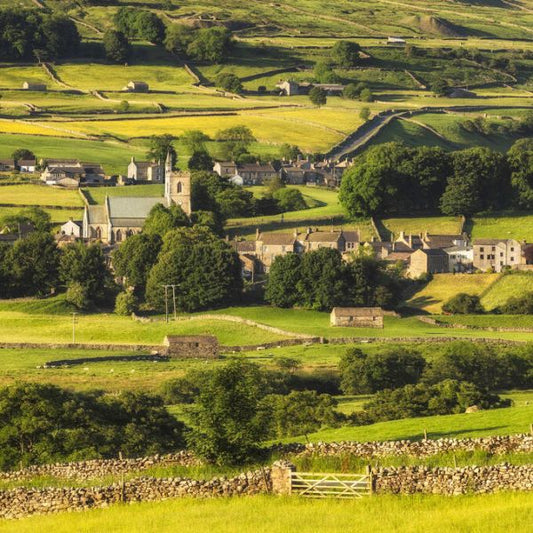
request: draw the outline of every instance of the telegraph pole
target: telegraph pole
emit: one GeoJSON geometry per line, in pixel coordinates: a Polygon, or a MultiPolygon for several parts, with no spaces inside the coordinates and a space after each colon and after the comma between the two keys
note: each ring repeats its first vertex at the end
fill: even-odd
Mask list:
{"type": "Polygon", "coordinates": [[[165,308],[166,322],[169,322],[169,316],[168,293],[168,288],[172,288],[173,311],[174,315],[174,320],[178,319],[177,318],[176,294],[176,287],[179,287],[179,284],[163,284],[162,286],[165,290],[165,308]]]}

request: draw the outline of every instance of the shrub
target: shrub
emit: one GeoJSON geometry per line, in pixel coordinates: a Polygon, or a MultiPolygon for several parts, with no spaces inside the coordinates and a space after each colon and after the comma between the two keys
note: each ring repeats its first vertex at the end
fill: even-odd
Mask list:
{"type": "Polygon", "coordinates": [[[499,308],[499,311],[504,314],[518,315],[527,314],[533,314],[533,292],[528,292],[521,296],[515,297],[510,298],[506,303],[499,308]]]}
{"type": "Polygon", "coordinates": [[[216,77],[217,85],[227,91],[238,94],[242,92],[243,88],[242,82],[240,80],[235,74],[231,73],[222,73],[216,77]]]}
{"type": "Polygon", "coordinates": [[[78,282],[71,282],[68,286],[65,297],[66,301],[75,307],[80,310],[85,310],[91,307],[91,301],[89,297],[87,287],[78,282]]]}
{"type": "Polygon", "coordinates": [[[455,314],[480,314],[484,312],[484,310],[481,304],[479,296],[475,295],[471,295],[464,293],[459,293],[450,299],[442,306],[442,310],[446,313],[455,314]]]}
{"type": "Polygon", "coordinates": [[[312,103],[317,106],[320,107],[327,103],[327,93],[322,88],[318,87],[313,87],[309,94],[309,98],[312,103]]]}
{"type": "Polygon", "coordinates": [[[137,307],[137,300],[133,292],[133,291],[128,290],[118,294],[116,299],[115,306],[115,313],[119,315],[128,316],[135,312],[137,307]]]}

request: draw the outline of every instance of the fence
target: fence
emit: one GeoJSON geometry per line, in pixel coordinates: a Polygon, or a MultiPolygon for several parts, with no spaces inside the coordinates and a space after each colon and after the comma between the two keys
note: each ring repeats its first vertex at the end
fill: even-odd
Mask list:
{"type": "Polygon", "coordinates": [[[296,495],[312,498],[322,498],[355,499],[370,495],[372,492],[372,477],[370,473],[363,475],[352,474],[312,473],[300,472],[292,471],[291,476],[290,493],[296,495]]]}

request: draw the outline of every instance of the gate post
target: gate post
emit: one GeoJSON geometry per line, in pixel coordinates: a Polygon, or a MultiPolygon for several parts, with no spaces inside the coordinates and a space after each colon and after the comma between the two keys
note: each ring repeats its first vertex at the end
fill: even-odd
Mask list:
{"type": "Polygon", "coordinates": [[[291,473],[297,469],[290,461],[281,460],[273,463],[271,469],[272,493],[280,495],[291,495],[291,473]]]}
{"type": "Polygon", "coordinates": [[[371,465],[367,465],[366,470],[366,472],[369,477],[369,491],[371,495],[375,492],[375,478],[371,465]]]}

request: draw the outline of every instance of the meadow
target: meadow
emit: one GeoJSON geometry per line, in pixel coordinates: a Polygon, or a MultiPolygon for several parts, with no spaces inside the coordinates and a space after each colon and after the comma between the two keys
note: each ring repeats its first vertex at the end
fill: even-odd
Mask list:
{"type": "Polygon", "coordinates": [[[479,215],[474,217],[471,231],[473,239],[494,238],[512,238],[520,241],[524,240],[528,242],[533,242],[533,214],[529,213],[504,213],[506,212],[485,216],[479,215]]]}
{"type": "Polygon", "coordinates": [[[490,311],[497,307],[506,303],[509,298],[523,296],[525,293],[533,291],[533,274],[525,272],[517,272],[509,275],[505,275],[499,278],[497,282],[489,287],[482,295],[481,302],[485,309],[490,311]]]}
{"type": "Polygon", "coordinates": [[[23,206],[32,205],[67,207],[83,207],[83,202],[78,191],[52,187],[41,184],[25,184],[21,185],[3,186],[0,190],[0,204],[14,204],[23,206]]]}
{"type": "Polygon", "coordinates": [[[47,516],[37,516],[11,522],[5,521],[0,525],[5,532],[29,533],[38,529],[66,533],[73,531],[84,533],[105,531],[142,533],[146,531],[173,532],[178,528],[183,533],[199,533],[215,531],[219,533],[249,532],[260,533],[285,533],[298,531],[304,533],[343,533],[354,530],[354,520],[360,532],[390,531],[415,532],[425,531],[431,523],[431,532],[448,533],[452,531],[482,531],[486,533],[506,531],[527,532],[533,517],[529,494],[521,493],[499,494],[458,496],[453,498],[440,496],[383,496],[358,500],[317,501],[302,498],[266,496],[199,500],[183,499],[152,503],[138,503],[85,512],[81,514],[69,513],[47,516]]]}

